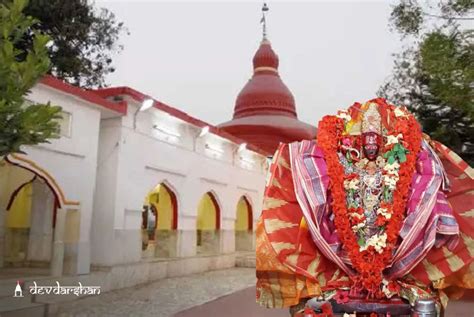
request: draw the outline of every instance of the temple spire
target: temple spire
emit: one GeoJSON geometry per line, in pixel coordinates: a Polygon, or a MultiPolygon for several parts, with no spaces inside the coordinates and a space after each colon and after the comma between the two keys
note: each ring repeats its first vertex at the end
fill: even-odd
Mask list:
{"type": "Polygon", "coordinates": [[[262,23],[262,30],[263,40],[267,40],[267,36],[266,21],[266,17],[265,13],[270,10],[269,9],[269,8],[266,3],[267,2],[264,2],[262,8],[262,17],[260,22],[262,23]]]}

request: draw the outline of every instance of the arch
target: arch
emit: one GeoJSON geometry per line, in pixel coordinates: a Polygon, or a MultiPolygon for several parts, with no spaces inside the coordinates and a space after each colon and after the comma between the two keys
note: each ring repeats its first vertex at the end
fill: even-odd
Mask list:
{"type": "MultiPolygon", "coordinates": [[[[25,171],[25,173],[21,178],[24,180],[16,186],[5,192],[5,206],[2,206],[7,210],[11,209],[14,203],[18,202],[17,198],[22,198],[19,196],[24,196],[28,191],[31,192],[31,185],[37,178],[46,186],[50,189],[54,196],[54,208],[52,224],[54,229],[56,223],[57,209],[65,204],[64,196],[60,187],[58,186],[56,181],[45,171],[37,166],[33,161],[26,160],[31,163],[34,168],[30,168],[21,164],[12,161],[11,157],[17,157],[11,154],[4,158],[4,162],[10,166],[25,171]],[[42,171],[43,174],[38,174],[37,171],[42,171]],[[43,173],[47,173],[47,177],[43,173]]],[[[70,206],[70,201],[66,201],[70,206]]]]}
{"type": "Polygon", "coordinates": [[[173,221],[172,226],[173,230],[177,230],[178,228],[178,213],[180,205],[179,201],[178,192],[176,188],[167,180],[166,179],[161,182],[161,183],[166,189],[169,193],[173,209],[172,211],[173,213],[173,221]]]}
{"type": "Polygon", "coordinates": [[[240,197],[236,207],[236,215],[234,231],[235,235],[235,251],[249,251],[253,250],[254,246],[253,227],[253,215],[252,206],[250,203],[249,198],[245,195],[240,197]]]}
{"type": "Polygon", "coordinates": [[[66,199],[63,191],[53,176],[44,169],[35,163],[35,162],[17,154],[9,154],[4,158],[6,162],[18,167],[26,169],[40,178],[50,187],[57,199],[59,209],[66,205],[79,205],[79,202],[66,199]]]}
{"type": "Polygon", "coordinates": [[[172,211],[172,228],[173,230],[177,230],[178,224],[178,205],[177,198],[175,193],[167,184],[163,182],[162,185],[164,189],[167,193],[169,195],[172,211]]]}
{"type": "Polygon", "coordinates": [[[177,200],[176,195],[164,181],[155,187],[152,191],[150,191],[145,200],[145,205],[154,210],[156,219],[155,224],[155,229],[164,230],[176,230],[178,222],[178,211],[177,200]]]}
{"type": "Polygon", "coordinates": [[[215,195],[212,191],[207,191],[201,198],[198,204],[198,209],[196,225],[197,230],[220,230],[220,215],[221,213],[219,204],[217,199],[215,195]]]}
{"type": "Polygon", "coordinates": [[[142,256],[147,257],[169,257],[176,256],[177,231],[178,223],[178,201],[176,193],[166,181],[162,181],[151,190],[146,195],[143,207],[142,220],[142,252],[142,256]]]}
{"type": "Polygon", "coordinates": [[[247,197],[245,196],[241,196],[237,204],[236,216],[235,225],[235,231],[251,231],[253,228],[253,214],[252,207],[247,197]]]}
{"type": "Polygon", "coordinates": [[[9,159],[5,159],[0,166],[0,176],[3,184],[0,199],[6,211],[5,224],[5,245],[4,254],[7,265],[18,266],[29,266],[33,261],[35,266],[43,268],[50,265],[53,260],[53,232],[56,225],[57,210],[61,205],[61,197],[56,183],[49,174],[38,174],[36,168],[29,168],[21,164],[17,164],[9,159]]]}
{"type": "Polygon", "coordinates": [[[211,191],[207,191],[201,198],[199,202],[196,223],[196,254],[216,254],[220,252],[220,224],[221,210],[216,195],[211,191]]]}

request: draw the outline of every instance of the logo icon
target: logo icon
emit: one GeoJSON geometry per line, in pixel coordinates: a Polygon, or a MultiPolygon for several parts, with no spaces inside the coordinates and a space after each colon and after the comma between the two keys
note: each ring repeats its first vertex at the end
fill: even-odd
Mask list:
{"type": "Polygon", "coordinates": [[[17,284],[15,288],[14,295],[13,297],[24,297],[22,291],[23,293],[22,288],[20,284],[20,281],[17,281],[17,284]]]}

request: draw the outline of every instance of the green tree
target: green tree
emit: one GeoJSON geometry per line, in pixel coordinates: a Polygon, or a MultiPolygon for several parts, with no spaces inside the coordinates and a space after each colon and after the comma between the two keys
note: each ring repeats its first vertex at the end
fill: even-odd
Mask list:
{"type": "MultiPolygon", "coordinates": [[[[49,35],[52,41],[48,51],[52,66],[49,72],[53,75],[64,80],[73,85],[90,88],[95,87],[103,87],[105,83],[105,76],[115,70],[112,64],[112,55],[121,51],[123,47],[117,44],[120,35],[125,29],[122,22],[118,22],[114,14],[105,8],[95,9],[93,1],[83,0],[30,0],[24,12],[27,16],[31,16],[37,20],[31,27],[34,31],[44,34],[49,35]]],[[[16,47],[22,50],[25,56],[33,44],[32,33],[25,33],[22,41],[16,43],[16,47]]]]}
{"type": "Polygon", "coordinates": [[[472,165],[474,161],[474,49],[473,38],[474,32],[470,26],[473,20],[474,0],[455,0],[443,1],[431,6],[426,5],[422,6],[416,0],[401,0],[392,10],[390,21],[391,26],[401,34],[405,47],[403,51],[396,56],[393,72],[389,79],[379,90],[379,94],[394,103],[405,105],[416,114],[426,133],[450,147],[472,165]]]}
{"type": "Polygon", "coordinates": [[[52,106],[48,104],[36,104],[30,105],[25,102],[25,96],[29,90],[49,69],[50,63],[46,46],[49,41],[48,35],[32,34],[32,47],[20,61],[18,56],[25,53],[14,47],[23,38],[26,33],[30,33],[30,27],[37,21],[24,15],[22,11],[26,5],[26,0],[15,0],[9,3],[5,2],[0,4],[0,157],[10,153],[21,152],[21,146],[48,142],[48,139],[57,137],[59,128],[57,120],[60,116],[60,107],[52,106]]]}

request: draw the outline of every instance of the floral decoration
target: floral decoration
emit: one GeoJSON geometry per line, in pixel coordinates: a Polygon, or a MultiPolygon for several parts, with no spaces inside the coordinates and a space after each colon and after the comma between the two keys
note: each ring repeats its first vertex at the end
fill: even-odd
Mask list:
{"type": "Polygon", "coordinates": [[[358,233],[365,226],[367,221],[362,208],[350,198],[356,194],[359,187],[360,181],[357,174],[346,174],[338,153],[346,153],[344,149],[350,147],[349,140],[354,137],[346,132],[346,125],[352,125],[347,112],[340,112],[335,116],[325,116],[319,124],[317,140],[325,156],[330,181],[329,187],[332,197],[332,208],[338,236],[344,249],[349,256],[352,266],[358,273],[352,278],[353,282],[352,291],[365,291],[368,297],[377,298],[387,297],[388,291],[396,290],[392,284],[384,284],[383,270],[390,264],[393,251],[399,237],[400,228],[405,217],[406,201],[416,163],[416,158],[420,148],[422,135],[419,125],[414,117],[405,110],[388,104],[382,98],[369,101],[378,105],[389,118],[383,118],[392,125],[385,127],[385,133],[386,141],[380,149],[381,155],[375,162],[369,162],[365,159],[358,160],[353,158],[349,162],[360,167],[366,167],[372,164],[382,169],[383,174],[382,197],[378,203],[376,224],[381,230],[364,241],[358,233]]]}

